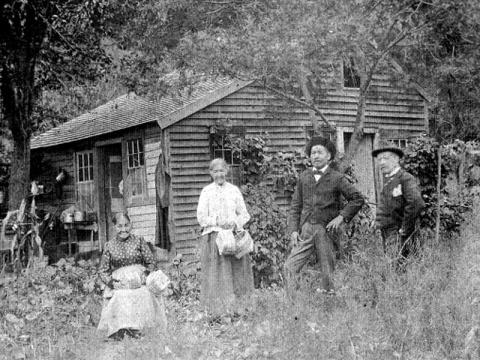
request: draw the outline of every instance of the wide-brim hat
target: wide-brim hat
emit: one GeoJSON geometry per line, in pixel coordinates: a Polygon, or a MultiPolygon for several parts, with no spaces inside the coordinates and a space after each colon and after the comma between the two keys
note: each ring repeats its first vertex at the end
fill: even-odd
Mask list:
{"type": "Polygon", "coordinates": [[[329,152],[330,152],[332,160],[335,156],[336,154],[336,147],[333,143],[333,142],[326,138],[318,136],[315,136],[311,138],[306,147],[306,153],[309,157],[311,154],[311,148],[317,145],[321,145],[325,147],[329,152]]]}
{"type": "Polygon", "coordinates": [[[403,150],[397,147],[381,147],[383,148],[379,148],[372,151],[372,155],[373,157],[377,157],[380,153],[385,152],[391,152],[397,154],[401,159],[404,155],[404,154],[403,150]]]}

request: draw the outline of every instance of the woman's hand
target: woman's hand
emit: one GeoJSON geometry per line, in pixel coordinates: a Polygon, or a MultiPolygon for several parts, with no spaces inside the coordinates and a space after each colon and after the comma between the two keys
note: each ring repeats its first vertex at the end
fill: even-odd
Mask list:
{"type": "Polygon", "coordinates": [[[230,229],[234,230],[236,227],[236,223],[232,220],[219,220],[218,222],[217,220],[217,225],[221,227],[223,229],[230,229]]]}
{"type": "Polygon", "coordinates": [[[106,283],[107,287],[108,287],[113,290],[114,289],[118,289],[120,285],[120,282],[117,280],[112,278],[112,280],[111,278],[107,284],[106,283]]]}

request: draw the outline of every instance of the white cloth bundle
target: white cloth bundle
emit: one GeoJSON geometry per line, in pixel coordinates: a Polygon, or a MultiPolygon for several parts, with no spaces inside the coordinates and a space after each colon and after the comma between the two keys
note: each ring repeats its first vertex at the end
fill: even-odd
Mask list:
{"type": "Polygon", "coordinates": [[[243,229],[234,233],[232,230],[220,230],[217,235],[216,242],[220,255],[234,255],[238,259],[249,253],[253,251],[253,240],[248,232],[249,231],[243,230],[243,229]]]}
{"type": "Polygon", "coordinates": [[[112,276],[113,279],[119,281],[114,285],[116,289],[136,289],[141,287],[145,282],[145,272],[146,268],[144,266],[137,264],[133,265],[125,266],[113,271],[112,276]]]}
{"type": "Polygon", "coordinates": [[[216,238],[216,242],[218,249],[220,255],[234,255],[236,252],[236,244],[235,237],[232,230],[225,230],[223,229],[219,231],[216,238]]]}
{"type": "Polygon", "coordinates": [[[146,286],[151,293],[157,296],[161,294],[168,286],[170,283],[170,281],[167,275],[160,270],[158,270],[149,274],[146,279],[146,286]]]}

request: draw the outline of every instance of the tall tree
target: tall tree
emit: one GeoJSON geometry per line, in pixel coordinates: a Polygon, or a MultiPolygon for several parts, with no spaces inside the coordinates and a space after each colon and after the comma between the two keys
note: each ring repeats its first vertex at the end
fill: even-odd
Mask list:
{"type": "Polygon", "coordinates": [[[457,1],[453,0],[444,0],[431,2],[423,2],[420,7],[420,15],[425,18],[428,28],[423,32],[421,40],[416,47],[406,46],[394,55],[411,74],[435,95],[435,101],[432,105],[432,113],[430,127],[432,135],[442,141],[450,141],[457,138],[468,140],[478,139],[480,134],[480,69],[480,2],[473,0],[457,1]]]}
{"type": "Polygon", "coordinates": [[[97,19],[101,19],[101,14],[105,2],[98,0],[85,1],[77,0],[56,1],[50,0],[7,0],[2,2],[0,12],[0,80],[3,121],[10,131],[13,142],[13,151],[9,187],[9,208],[16,208],[27,194],[30,175],[30,139],[34,130],[38,125],[37,120],[32,116],[37,97],[41,88],[62,86],[65,79],[91,79],[100,71],[105,60],[98,46],[101,27],[97,19]]]}
{"type": "Polygon", "coordinates": [[[389,63],[389,57],[407,42],[414,43],[425,26],[425,19],[418,16],[419,8],[413,1],[336,0],[308,1],[275,0],[260,8],[243,8],[243,17],[232,26],[221,28],[213,26],[201,31],[189,34],[182,39],[175,51],[183,66],[207,73],[221,73],[236,77],[256,78],[306,103],[312,110],[311,114],[314,125],[320,120],[326,122],[317,105],[328,90],[339,86],[338,78],[333,75],[341,69],[342,60],[353,65],[360,78],[356,125],[345,160],[346,165],[350,162],[363,136],[366,100],[371,87],[373,75],[380,72],[392,72],[389,63]]]}

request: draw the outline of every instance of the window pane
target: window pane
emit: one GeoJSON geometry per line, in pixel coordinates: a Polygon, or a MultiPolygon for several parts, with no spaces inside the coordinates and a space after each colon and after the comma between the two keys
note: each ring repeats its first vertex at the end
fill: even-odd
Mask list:
{"type": "Polygon", "coordinates": [[[225,149],[224,151],[224,155],[223,157],[224,159],[229,165],[233,163],[232,158],[232,151],[229,149],[225,149]]]}
{"type": "Polygon", "coordinates": [[[130,191],[132,196],[137,196],[142,194],[143,192],[143,186],[144,182],[143,173],[143,169],[141,168],[135,168],[133,169],[129,169],[128,172],[128,184],[130,187],[130,191]]]}
{"type": "Polygon", "coordinates": [[[89,165],[92,166],[93,166],[93,152],[89,153],[89,165]]]}
{"type": "Polygon", "coordinates": [[[90,166],[89,169],[89,180],[93,180],[93,166],[90,166]]]}

